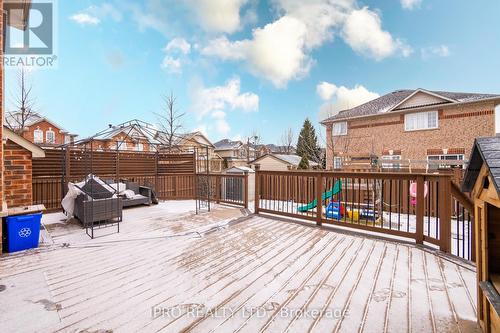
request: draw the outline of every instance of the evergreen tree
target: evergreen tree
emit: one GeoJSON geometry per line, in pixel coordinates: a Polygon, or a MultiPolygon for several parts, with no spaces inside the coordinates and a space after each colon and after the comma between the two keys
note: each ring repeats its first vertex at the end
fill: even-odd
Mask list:
{"type": "Polygon", "coordinates": [[[304,170],[309,169],[309,161],[306,156],[303,156],[298,166],[298,169],[304,170]]]}
{"type": "Polygon", "coordinates": [[[321,155],[317,136],[315,132],[315,129],[310,120],[307,117],[304,122],[303,126],[300,132],[297,144],[297,154],[302,157],[305,157],[315,162],[320,163],[321,161],[321,155]]]}

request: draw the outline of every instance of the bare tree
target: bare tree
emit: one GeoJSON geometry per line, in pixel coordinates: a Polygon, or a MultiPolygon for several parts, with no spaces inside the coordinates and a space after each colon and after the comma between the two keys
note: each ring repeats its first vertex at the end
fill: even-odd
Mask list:
{"type": "Polygon", "coordinates": [[[250,148],[253,148],[255,152],[255,156],[252,157],[254,158],[258,158],[259,156],[258,150],[260,147],[262,139],[258,131],[259,130],[253,129],[250,136],[248,138],[247,136],[246,149],[247,159],[247,163],[250,162],[250,148]]]}
{"type": "Polygon", "coordinates": [[[171,94],[163,96],[164,104],[162,113],[156,113],[159,119],[160,129],[166,134],[164,139],[166,145],[170,150],[175,142],[183,127],[182,120],[185,114],[178,111],[176,107],[176,98],[172,92],[169,93],[171,94]]]}
{"type": "Polygon", "coordinates": [[[10,129],[18,134],[22,134],[29,120],[36,115],[35,109],[35,99],[32,94],[32,85],[27,80],[26,70],[23,66],[17,74],[18,78],[18,91],[15,95],[13,102],[14,106],[13,110],[7,112],[5,119],[6,124],[10,129]]]}
{"type": "Polygon", "coordinates": [[[278,144],[280,147],[280,151],[283,153],[287,154],[291,154],[293,150],[293,144],[295,140],[295,136],[293,131],[292,128],[288,128],[282,135],[280,139],[280,143],[278,144]]]}

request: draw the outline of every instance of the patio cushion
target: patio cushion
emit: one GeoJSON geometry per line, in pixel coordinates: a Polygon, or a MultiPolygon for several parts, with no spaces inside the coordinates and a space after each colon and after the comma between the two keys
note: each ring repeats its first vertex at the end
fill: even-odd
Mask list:
{"type": "Polygon", "coordinates": [[[107,189],[95,180],[91,178],[91,179],[88,180],[82,188],[83,191],[92,198],[95,199],[103,199],[110,198],[114,195],[113,194],[110,190],[107,189]]]}

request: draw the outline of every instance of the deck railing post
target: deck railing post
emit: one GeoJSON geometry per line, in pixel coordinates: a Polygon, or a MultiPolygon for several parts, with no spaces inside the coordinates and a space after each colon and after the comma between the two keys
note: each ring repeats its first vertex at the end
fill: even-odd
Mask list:
{"type": "Polygon", "coordinates": [[[244,207],[247,208],[248,208],[248,195],[249,187],[248,189],[249,183],[248,178],[249,176],[248,171],[245,171],[244,174],[244,185],[243,189],[244,201],[244,207]]]}
{"type": "Polygon", "coordinates": [[[443,176],[438,178],[439,183],[438,204],[440,208],[439,213],[439,231],[440,249],[441,251],[449,253],[451,248],[451,177],[447,176],[443,176]]]}
{"type": "Polygon", "coordinates": [[[255,184],[254,203],[254,213],[257,214],[259,213],[260,199],[260,166],[259,164],[255,164],[255,184]]]}
{"type": "MultiPolygon", "coordinates": [[[[221,184],[222,184],[221,180],[221,176],[215,175],[214,176],[216,180],[216,183],[215,188],[216,186],[215,195],[216,203],[219,204],[220,202],[222,189],[221,184]]],[[[225,200],[228,198],[224,197],[225,200]]],[[[226,181],[227,183],[227,180],[226,181]]]]}
{"type": "Polygon", "coordinates": [[[317,202],[316,209],[316,224],[319,226],[323,225],[322,224],[323,205],[322,200],[323,188],[323,184],[322,179],[323,179],[322,175],[319,171],[316,176],[316,198],[317,202]]]}
{"type": "Polygon", "coordinates": [[[423,244],[424,236],[424,213],[425,207],[424,184],[424,176],[417,176],[417,185],[416,208],[416,230],[415,239],[417,244],[423,244]]]}

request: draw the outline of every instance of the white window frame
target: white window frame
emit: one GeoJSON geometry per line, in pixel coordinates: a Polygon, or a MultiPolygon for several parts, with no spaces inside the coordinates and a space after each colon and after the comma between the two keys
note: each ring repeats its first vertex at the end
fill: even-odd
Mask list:
{"type": "Polygon", "coordinates": [[[404,124],[405,126],[405,131],[409,132],[413,131],[428,130],[435,129],[439,128],[439,118],[438,111],[428,111],[424,112],[420,112],[412,113],[405,114],[404,124]],[[435,119],[435,125],[434,123],[434,119],[430,118],[431,114],[435,119]]]}
{"type": "MultiPolygon", "coordinates": [[[[455,160],[460,161],[465,161],[465,154],[436,154],[432,155],[427,155],[427,161],[432,160],[443,160],[452,161],[455,159],[446,159],[446,157],[449,157],[454,156],[459,157],[455,160]]],[[[451,168],[451,164],[440,164],[435,167],[435,165],[431,166],[428,162],[428,169],[436,169],[441,168],[439,169],[446,168],[451,168]]],[[[466,165],[465,166],[465,162],[462,166],[463,169],[465,169],[466,165]]]]}
{"type": "Polygon", "coordinates": [[[40,128],[36,128],[33,133],[34,137],[34,143],[43,143],[44,137],[44,132],[40,128]]]}
{"type": "MultiPolygon", "coordinates": [[[[401,155],[382,155],[381,160],[382,158],[382,161],[393,161],[398,160],[396,161],[401,161],[401,155]]],[[[384,163],[382,162],[382,168],[385,169],[401,169],[401,164],[393,163],[384,163]]]]}
{"type": "Polygon", "coordinates": [[[67,144],[71,142],[71,136],[69,135],[65,135],[64,138],[64,143],[67,144]]]}
{"type": "Polygon", "coordinates": [[[136,144],[136,151],[144,151],[144,147],[143,143],[140,143],[140,142],[136,144]]]}
{"type": "Polygon", "coordinates": [[[49,128],[45,133],[45,137],[46,143],[55,144],[56,142],[55,132],[51,129],[53,128],[49,128]],[[53,136],[52,137],[52,139],[49,139],[49,135],[53,136]]]}
{"type": "Polygon", "coordinates": [[[333,168],[336,169],[342,169],[343,160],[341,156],[334,156],[333,159],[333,168]]]}
{"type": "Polygon", "coordinates": [[[128,148],[127,149],[127,144],[125,140],[121,140],[117,141],[117,144],[118,150],[123,151],[127,150],[128,148]]]}
{"type": "Polygon", "coordinates": [[[343,136],[347,135],[348,131],[348,126],[346,121],[342,122],[333,123],[332,128],[332,135],[335,136],[343,136]]]}

